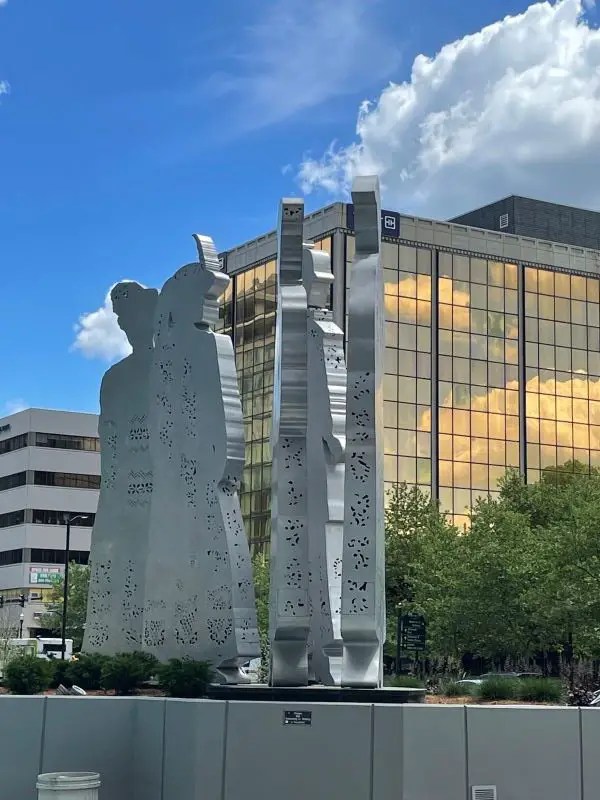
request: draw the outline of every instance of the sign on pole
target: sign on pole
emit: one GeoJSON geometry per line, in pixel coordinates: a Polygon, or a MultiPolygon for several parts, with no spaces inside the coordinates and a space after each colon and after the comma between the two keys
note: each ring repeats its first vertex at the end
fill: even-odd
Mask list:
{"type": "Polygon", "coordinates": [[[426,648],[426,623],[424,617],[418,614],[411,613],[402,615],[399,620],[399,628],[398,635],[400,644],[402,650],[415,652],[424,651],[426,648]]]}

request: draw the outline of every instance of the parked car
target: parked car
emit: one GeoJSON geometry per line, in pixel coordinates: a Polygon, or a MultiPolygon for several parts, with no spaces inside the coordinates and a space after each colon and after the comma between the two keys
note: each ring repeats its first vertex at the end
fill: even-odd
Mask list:
{"type": "Polygon", "coordinates": [[[486,673],[479,676],[475,676],[457,681],[457,685],[474,686],[478,686],[490,679],[501,679],[514,680],[534,678],[541,678],[544,676],[540,673],[522,672],[501,672],[497,673],[486,673]]]}

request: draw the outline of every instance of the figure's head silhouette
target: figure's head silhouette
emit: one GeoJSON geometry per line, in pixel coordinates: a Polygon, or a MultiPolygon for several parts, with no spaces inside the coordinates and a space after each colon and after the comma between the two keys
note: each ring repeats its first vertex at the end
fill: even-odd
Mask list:
{"type": "Polygon", "coordinates": [[[134,281],[124,281],[115,285],[111,291],[113,310],[117,316],[119,326],[125,333],[134,351],[145,348],[151,348],[153,339],[154,315],[158,298],[158,290],[146,288],[134,281]]]}
{"type": "Polygon", "coordinates": [[[220,270],[217,254],[212,239],[195,234],[194,238],[198,247],[199,261],[182,266],[163,287],[163,291],[169,299],[169,304],[175,319],[183,323],[190,322],[200,328],[208,328],[214,325],[218,319],[218,300],[225,290],[230,280],[229,276],[220,270]]]}
{"type": "Polygon", "coordinates": [[[308,307],[317,308],[329,308],[330,293],[334,278],[331,268],[331,259],[329,253],[315,249],[312,245],[306,243],[303,247],[302,274],[302,281],[307,294],[308,307]]]}

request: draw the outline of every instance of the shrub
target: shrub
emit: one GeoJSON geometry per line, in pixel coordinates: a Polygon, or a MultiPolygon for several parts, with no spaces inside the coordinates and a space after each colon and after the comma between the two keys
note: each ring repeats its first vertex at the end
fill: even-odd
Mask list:
{"type": "Polygon", "coordinates": [[[171,659],[168,663],[160,666],[158,670],[158,678],[160,687],[171,697],[190,698],[205,697],[206,689],[212,677],[212,670],[209,663],[205,661],[195,661],[188,659],[171,659]]]}
{"type": "Polygon", "coordinates": [[[109,657],[96,653],[92,654],[83,654],[79,656],[77,660],[69,662],[65,678],[72,685],[74,684],[87,691],[101,689],[101,676],[103,668],[109,657]]]}
{"type": "Polygon", "coordinates": [[[139,651],[132,652],[133,657],[138,660],[146,671],[147,677],[143,680],[148,680],[155,675],[159,664],[158,659],[150,653],[139,651]]]}
{"type": "Polygon", "coordinates": [[[50,688],[56,688],[61,684],[65,686],[70,687],[72,684],[68,674],[70,666],[70,661],[56,658],[54,658],[48,662],[50,670],[50,688]]]}
{"type": "Polygon", "coordinates": [[[441,694],[447,697],[462,697],[471,695],[475,686],[471,684],[460,684],[456,681],[450,681],[442,685],[441,690],[441,694]]]}
{"type": "Polygon", "coordinates": [[[563,688],[560,680],[548,678],[530,678],[520,680],[518,687],[518,696],[522,701],[559,704],[563,699],[563,688]]]}
{"type": "Polygon", "coordinates": [[[420,679],[414,676],[401,675],[397,675],[390,679],[390,685],[397,688],[409,688],[424,689],[425,687],[424,682],[420,679]]]}
{"type": "Polygon", "coordinates": [[[4,677],[4,683],[12,694],[30,695],[40,693],[48,689],[51,681],[51,670],[49,662],[32,655],[24,655],[17,657],[10,661],[6,667],[4,677]]]}
{"type": "Polygon", "coordinates": [[[594,697],[593,691],[584,686],[576,686],[568,693],[567,700],[568,705],[579,707],[589,707],[594,697]]]}
{"type": "Polygon", "coordinates": [[[480,700],[485,701],[511,700],[517,696],[518,690],[517,681],[513,679],[501,678],[490,678],[482,682],[477,688],[477,695],[480,700]]]}
{"type": "Polygon", "coordinates": [[[121,653],[106,659],[101,671],[101,684],[104,689],[113,690],[119,695],[130,695],[152,676],[153,672],[156,668],[157,661],[153,657],[149,658],[144,653],[142,658],[139,653],[121,653]]]}

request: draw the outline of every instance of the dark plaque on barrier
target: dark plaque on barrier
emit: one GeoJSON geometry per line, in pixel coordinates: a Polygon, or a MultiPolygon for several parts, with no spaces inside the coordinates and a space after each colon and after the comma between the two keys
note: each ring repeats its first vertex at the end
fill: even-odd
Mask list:
{"type": "Polygon", "coordinates": [[[311,725],[312,721],[312,711],[294,710],[286,711],[284,713],[283,725],[311,725]]]}

